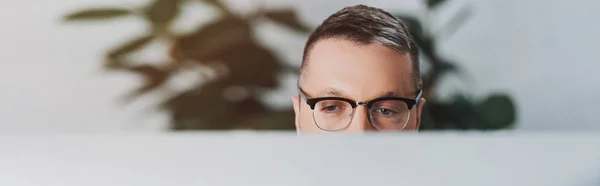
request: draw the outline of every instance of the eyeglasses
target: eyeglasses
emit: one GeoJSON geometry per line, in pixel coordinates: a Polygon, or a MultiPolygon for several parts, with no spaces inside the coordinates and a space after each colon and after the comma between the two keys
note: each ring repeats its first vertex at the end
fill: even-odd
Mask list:
{"type": "Polygon", "coordinates": [[[313,120],[317,127],[325,131],[338,131],[346,129],[350,124],[355,112],[357,106],[362,105],[367,107],[368,113],[368,119],[372,126],[378,130],[385,131],[399,131],[403,129],[407,126],[410,116],[410,110],[416,105],[420,99],[422,94],[422,90],[420,90],[415,99],[398,97],[383,97],[364,102],[359,102],[349,99],[338,97],[331,97],[307,98],[306,93],[298,86],[301,98],[312,108],[313,120]]]}

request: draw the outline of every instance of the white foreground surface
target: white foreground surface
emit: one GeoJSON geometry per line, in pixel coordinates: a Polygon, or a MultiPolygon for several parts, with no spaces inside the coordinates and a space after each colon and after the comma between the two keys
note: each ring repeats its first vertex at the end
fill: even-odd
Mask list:
{"type": "Polygon", "coordinates": [[[259,186],[310,185],[342,185],[346,186],[383,185],[402,185],[519,186],[600,185],[600,134],[587,133],[549,134],[481,134],[477,133],[463,134],[378,135],[362,136],[297,136],[293,133],[215,133],[76,135],[3,135],[0,139],[0,185],[14,186],[188,186],[255,185],[259,186]]]}

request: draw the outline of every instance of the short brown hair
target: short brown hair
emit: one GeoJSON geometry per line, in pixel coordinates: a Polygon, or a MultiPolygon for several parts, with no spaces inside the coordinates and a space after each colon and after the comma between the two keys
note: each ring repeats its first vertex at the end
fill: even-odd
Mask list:
{"type": "Polygon", "coordinates": [[[394,50],[401,54],[410,54],[412,63],[413,82],[417,89],[421,90],[422,84],[419,63],[419,52],[417,46],[403,21],[387,12],[381,9],[362,5],[353,6],[346,7],[330,16],[311,34],[305,46],[304,51],[301,68],[301,76],[303,75],[309,53],[317,41],[324,39],[335,38],[347,40],[363,45],[375,43],[381,44],[394,50]]]}

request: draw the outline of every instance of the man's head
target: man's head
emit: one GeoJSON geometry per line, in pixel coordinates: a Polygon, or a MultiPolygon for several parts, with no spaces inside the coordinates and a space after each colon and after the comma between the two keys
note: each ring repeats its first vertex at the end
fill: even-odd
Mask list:
{"type": "Polygon", "coordinates": [[[424,100],[420,98],[421,82],[419,66],[419,57],[418,48],[409,34],[407,28],[401,20],[380,9],[361,5],[344,8],[327,18],[310,36],[305,46],[304,53],[298,85],[301,96],[292,98],[296,115],[296,126],[298,131],[355,131],[378,130],[417,130],[420,123],[421,110],[424,100]]]}

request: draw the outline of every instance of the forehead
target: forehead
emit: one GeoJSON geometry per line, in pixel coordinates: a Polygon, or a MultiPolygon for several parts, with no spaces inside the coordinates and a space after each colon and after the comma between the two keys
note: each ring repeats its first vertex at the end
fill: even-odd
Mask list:
{"type": "Polygon", "coordinates": [[[311,50],[306,60],[307,64],[302,82],[303,87],[312,97],[326,89],[337,89],[344,92],[354,99],[370,99],[382,92],[394,92],[401,96],[410,97],[412,92],[411,79],[411,60],[409,54],[401,54],[385,46],[378,44],[371,44],[363,45],[341,39],[325,39],[317,42],[311,50]]]}

